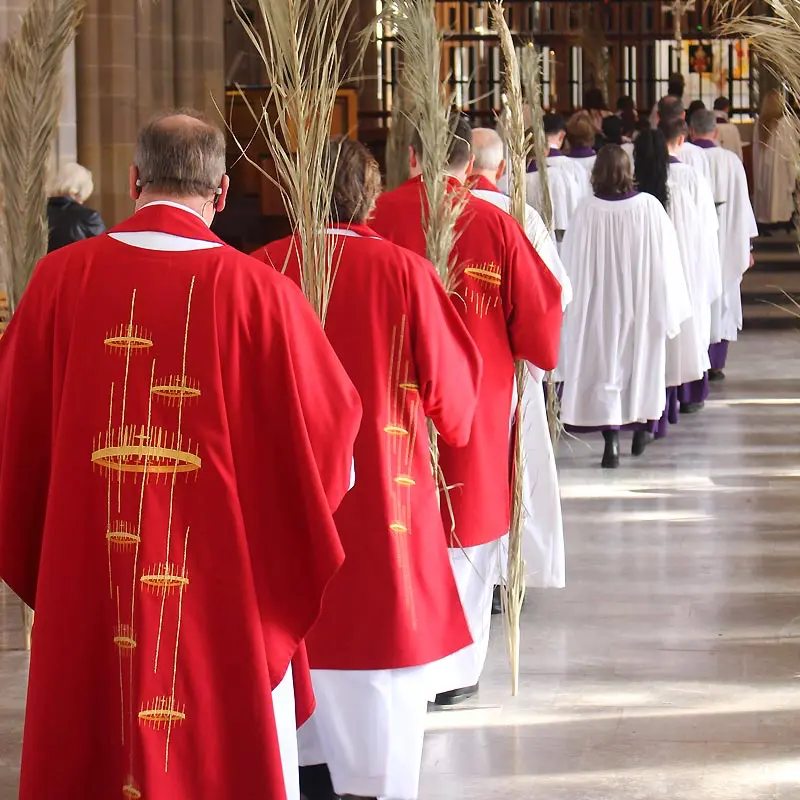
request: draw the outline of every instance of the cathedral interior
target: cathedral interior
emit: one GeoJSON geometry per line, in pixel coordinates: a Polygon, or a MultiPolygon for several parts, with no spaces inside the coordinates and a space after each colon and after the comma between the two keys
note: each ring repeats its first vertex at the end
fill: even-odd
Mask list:
{"type": "MultiPolygon", "coordinates": [[[[557,454],[564,518],[567,588],[529,590],[522,618],[520,692],[511,696],[503,625],[495,620],[487,667],[478,697],[454,710],[429,712],[420,793],[422,800],[520,800],[537,797],[553,800],[796,800],[800,797],[800,552],[797,485],[800,478],[800,368],[797,311],[788,298],[800,292],[800,257],[794,230],[755,239],[754,264],[741,285],[745,328],[731,354],[725,383],[714,385],[702,416],[687,418],[643,460],[611,474],[597,470],[597,443],[562,437],[557,454]]],[[[264,71],[230,4],[224,0],[88,0],[83,21],[63,65],[63,101],[55,153],[58,163],[77,161],[92,170],[95,189],[90,202],[111,226],[131,213],[127,174],[138,126],[162,108],[189,106],[227,124],[231,197],[213,229],[230,245],[247,252],[290,231],[279,192],[251,160],[273,175],[275,166],[246,106],[266,98],[264,71]]],[[[516,47],[534,46],[542,59],[542,106],[565,115],[581,108],[588,90],[600,89],[610,110],[628,96],[642,114],[649,114],[676,72],[685,76],[685,97],[711,105],[720,95],[731,99],[731,119],[741,129],[745,169],[752,183],[754,123],[764,92],[780,83],[744,39],[722,37],[713,7],[703,0],[504,0],[516,47]]],[[[351,7],[353,31],[373,26],[373,40],[351,79],[340,92],[332,133],[357,138],[386,166],[386,143],[403,68],[391,26],[375,20],[385,0],[355,0],[351,7]]],[[[445,33],[441,73],[462,112],[481,125],[493,125],[502,103],[499,47],[483,0],[436,0],[437,20],[445,33]]],[[[29,653],[19,599],[0,586],[0,800],[17,796],[29,653]]],[[[14,32],[28,0],[0,0],[0,41],[14,32]]],[[[350,39],[340,43],[351,66],[356,63],[357,46],[350,39]]],[[[257,16],[256,3],[241,0],[242,13],[257,16]]]]}

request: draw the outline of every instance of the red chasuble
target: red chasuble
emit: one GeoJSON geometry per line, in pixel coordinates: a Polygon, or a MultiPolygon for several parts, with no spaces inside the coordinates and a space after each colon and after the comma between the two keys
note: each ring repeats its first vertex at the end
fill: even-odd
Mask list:
{"type": "MultiPolygon", "coordinates": [[[[49,254],[39,265],[0,345],[0,576],[36,611],[19,796],[24,800],[61,797],[184,800],[286,797],[270,695],[319,612],[323,590],[344,559],[331,512],[348,489],[353,445],[360,419],[360,401],[307,302],[294,284],[227,246],[189,252],[148,251],[103,235],[49,254]]],[[[148,206],[110,233],[154,231],[221,244],[200,219],[176,207],[148,206]]]]}
{"type": "MultiPolygon", "coordinates": [[[[346,553],[345,564],[329,586],[320,618],[306,640],[312,669],[376,670],[416,666],[435,661],[472,643],[451,570],[431,469],[425,416],[432,418],[444,441],[457,448],[469,439],[478,394],[480,359],[467,331],[449,301],[430,263],[380,238],[367,227],[354,225],[332,234],[338,268],[325,327],[328,338],[360,394],[365,414],[355,447],[356,482],[334,516],[346,553]]],[[[287,261],[287,275],[299,281],[296,240],[285,239],[261,251],[263,259],[281,269],[287,261]]]]}
{"type": "MultiPolygon", "coordinates": [[[[546,267],[515,220],[504,211],[470,194],[457,226],[456,262],[458,285],[452,302],[465,322],[483,358],[484,371],[475,423],[468,446],[459,450],[443,445],[441,463],[450,492],[455,518],[455,536],[450,537],[451,518],[443,503],[442,511],[451,546],[474,546],[498,539],[509,530],[510,516],[509,410],[511,406],[514,375],[514,359],[524,359],[545,370],[553,369],[557,363],[562,313],[560,285],[546,267]]],[[[423,255],[426,248],[422,223],[426,200],[421,179],[415,178],[380,196],[372,225],[382,236],[423,255]]],[[[451,192],[467,191],[455,180],[450,179],[451,192]]]]}

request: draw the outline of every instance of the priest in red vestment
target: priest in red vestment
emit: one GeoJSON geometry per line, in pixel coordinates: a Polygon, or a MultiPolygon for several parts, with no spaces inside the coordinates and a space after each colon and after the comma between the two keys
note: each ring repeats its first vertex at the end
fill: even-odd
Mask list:
{"type": "MultiPolygon", "coordinates": [[[[468,446],[458,449],[443,443],[440,460],[454,513],[455,531],[446,504],[441,504],[455,574],[474,640],[473,646],[451,657],[451,690],[437,698],[440,704],[448,704],[474,693],[487,654],[492,590],[499,571],[498,542],[509,530],[511,477],[508,426],[514,380],[514,359],[526,360],[543,370],[553,369],[557,363],[562,315],[560,285],[531,245],[521,227],[504,210],[469,194],[458,224],[455,258],[458,284],[452,303],[468,327],[483,358],[484,371],[475,421],[468,446]]],[[[418,136],[410,151],[410,180],[379,198],[372,224],[377,233],[415,252],[425,254],[424,220],[426,198],[421,178],[423,152],[418,136]]],[[[446,178],[452,193],[468,191],[462,186],[471,168],[471,130],[465,118],[458,119],[446,178]]]]}
{"type": "Polygon", "coordinates": [[[20,798],[27,800],[61,797],[189,800],[287,797],[271,693],[285,681],[292,657],[319,614],[323,592],[345,557],[332,515],[350,486],[353,447],[360,420],[360,400],[307,301],[292,282],[223,244],[208,228],[227,198],[224,134],[194,115],[172,113],[142,128],[130,176],[137,213],[104,235],[59,250],[41,261],[0,345],[0,577],[36,611],[22,759],[20,798]]]}
{"type": "MultiPolygon", "coordinates": [[[[365,224],[381,186],[378,165],[361,143],[338,139],[331,148],[336,170],[329,237],[337,272],[324,330],[363,400],[364,420],[355,445],[355,484],[334,516],[346,553],[345,565],[330,584],[321,615],[306,640],[318,709],[299,733],[302,793],[310,800],[327,800],[337,795],[412,800],[417,796],[427,703],[448,683],[442,659],[469,646],[471,639],[450,564],[432,473],[426,418],[433,420],[443,442],[457,449],[468,442],[478,399],[481,359],[469,333],[449,300],[430,262],[381,238],[365,224]]],[[[299,243],[290,237],[260,250],[261,257],[299,282],[299,243]]]]}

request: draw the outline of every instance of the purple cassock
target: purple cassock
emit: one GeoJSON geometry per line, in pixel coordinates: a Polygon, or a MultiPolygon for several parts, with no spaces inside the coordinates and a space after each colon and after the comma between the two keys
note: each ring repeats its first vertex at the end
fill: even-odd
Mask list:
{"type": "Polygon", "coordinates": [[[711,369],[716,369],[721,370],[725,367],[727,359],[729,345],[729,341],[722,341],[711,345],[709,349],[709,357],[711,365],[711,369]]]}

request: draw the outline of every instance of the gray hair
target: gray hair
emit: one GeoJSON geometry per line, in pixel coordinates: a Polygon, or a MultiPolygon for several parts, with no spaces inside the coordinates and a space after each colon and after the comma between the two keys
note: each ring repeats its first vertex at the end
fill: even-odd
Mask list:
{"type": "Polygon", "coordinates": [[[77,163],[67,163],[61,167],[52,183],[48,193],[52,198],[61,196],[72,197],[83,203],[90,197],[94,189],[92,174],[88,169],[77,163]]]}
{"type": "Polygon", "coordinates": [[[225,161],[226,145],[224,135],[220,129],[210,123],[198,112],[180,109],[158,116],[140,130],[133,162],[138,170],[142,188],[146,187],[156,192],[177,197],[196,195],[204,197],[218,188],[225,173],[225,161]]]}
{"type": "Polygon", "coordinates": [[[472,132],[472,147],[474,159],[473,168],[477,170],[497,170],[504,158],[504,146],[501,138],[497,131],[489,128],[475,128],[472,132]]]}
{"type": "Polygon", "coordinates": [[[697,134],[706,135],[713,134],[717,127],[716,114],[713,110],[704,109],[700,109],[692,115],[690,125],[693,132],[697,134]]]}

